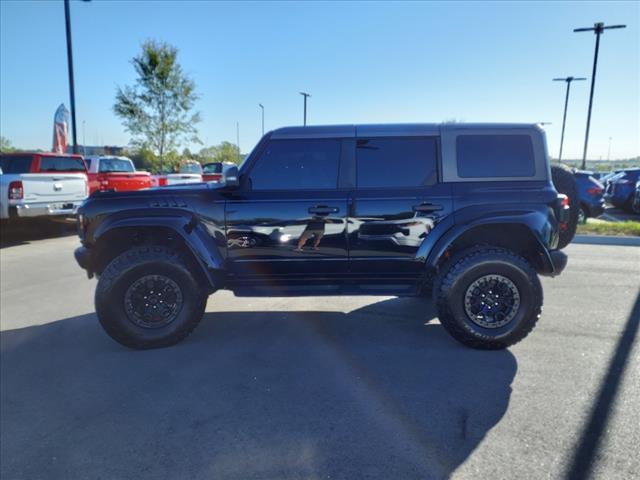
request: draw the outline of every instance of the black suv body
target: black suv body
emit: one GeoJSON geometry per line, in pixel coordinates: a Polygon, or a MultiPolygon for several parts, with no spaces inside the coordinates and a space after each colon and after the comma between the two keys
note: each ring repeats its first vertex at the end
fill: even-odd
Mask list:
{"type": "Polygon", "coordinates": [[[567,197],[558,194],[552,183],[544,133],[537,125],[449,124],[411,124],[304,127],[287,127],[267,133],[240,167],[227,169],[223,184],[202,184],[127,192],[103,192],[93,195],[79,210],[78,225],[82,246],[76,250],[76,261],[91,275],[99,275],[95,306],[100,321],[112,338],[135,349],[173,345],[193,330],[203,313],[208,295],[220,289],[230,289],[238,296],[345,295],[434,295],[441,322],[454,337],[473,348],[503,348],[523,338],[533,328],[542,308],[542,291],[537,275],[558,275],[566,265],[566,255],[558,249],[559,230],[568,219],[567,197]]]}

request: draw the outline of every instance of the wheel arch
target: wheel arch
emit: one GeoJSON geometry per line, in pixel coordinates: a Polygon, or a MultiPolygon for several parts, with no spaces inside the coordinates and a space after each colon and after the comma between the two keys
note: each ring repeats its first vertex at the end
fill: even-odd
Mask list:
{"type": "Polygon", "coordinates": [[[553,275],[554,271],[553,263],[548,250],[538,234],[531,224],[524,221],[517,221],[506,219],[494,218],[481,222],[468,225],[453,227],[436,242],[426,259],[427,268],[437,270],[440,265],[454,254],[471,247],[484,244],[504,248],[520,255],[532,264],[538,273],[545,275],[553,275]]]}
{"type": "Polygon", "coordinates": [[[111,260],[134,245],[154,244],[168,246],[181,253],[190,268],[201,282],[205,282],[210,291],[220,288],[224,278],[223,272],[224,260],[220,247],[194,215],[187,213],[148,217],[148,215],[120,216],[105,219],[92,234],[92,270],[100,274],[111,260]]]}

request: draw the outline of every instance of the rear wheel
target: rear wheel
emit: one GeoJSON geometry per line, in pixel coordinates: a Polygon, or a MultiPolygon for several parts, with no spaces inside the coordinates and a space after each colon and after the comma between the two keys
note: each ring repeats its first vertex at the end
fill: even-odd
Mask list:
{"type": "Polygon", "coordinates": [[[476,247],[457,254],[445,265],[435,282],[434,293],[440,321],[444,328],[458,341],[473,348],[482,349],[503,349],[520,341],[533,329],[541,313],[543,297],[541,285],[534,269],[525,259],[510,251],[501,248],[487,247],[476,247]]]}
{"type": "Polygon", "coordinates": [[[106,268],[100,277],[96,291],[95,302],[97,316],[104,329],[114,340],[130,348],[141,349],[164,347],[177,343],[189,335],[201,320],[206,305],[207,295],[178,253],[165,247],[156,246],[133,248],[116,257],[106,268]]]}
{"type": "Polygon", "coordinates": [[[561,164],[551,166],[552,180],[555,188],[558,192],[567,196],[569,200],[569,206],[570,210],[569,221],[560,227],[558,248],[564,248],[571,242],[575,235],[578,222],[580,207],[580,200],[574,176],[570,168],[561,164]]]}

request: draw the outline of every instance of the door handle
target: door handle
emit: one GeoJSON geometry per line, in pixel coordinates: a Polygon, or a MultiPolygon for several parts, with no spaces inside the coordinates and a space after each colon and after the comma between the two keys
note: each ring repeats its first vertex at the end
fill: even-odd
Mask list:
{"type": "Polygon", "coordinates": [[[309,207],[308,212],[312,214],[329,215],[327,214],[335,213],[339,212],[339,208],[335,207],[326,206],[320,205],[312,207],[309,207]]]}
{"type": "Polygon", "coordinates": [[[432,212],[442,210],[442,205],[439,205],[425,202],[421,204],[412,206],[414,212],[432,212]]]}

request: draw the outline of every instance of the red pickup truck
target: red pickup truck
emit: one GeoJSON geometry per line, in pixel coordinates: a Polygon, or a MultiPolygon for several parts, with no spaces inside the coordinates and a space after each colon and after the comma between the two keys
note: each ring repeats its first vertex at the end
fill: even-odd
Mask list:
{"type": "Polygon", "coordinates": [[[152,182],[150,172],[136,171],[133,163],[128,157],[104,156],[98,157],[87,157],[89,187],[90,193],[100,190],[104,191],[108,190],[125,191],[137,190],[152,187],[152,182]]]}

